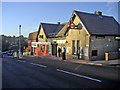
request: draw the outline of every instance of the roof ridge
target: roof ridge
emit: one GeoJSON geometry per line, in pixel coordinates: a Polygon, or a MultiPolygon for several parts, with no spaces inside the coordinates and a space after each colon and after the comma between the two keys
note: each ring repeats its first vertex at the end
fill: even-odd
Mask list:
{"type": "Polygon", "coordinates": [[[32,32],[29,34],[37,33],[39,31],[34,31],[36,32],[32,32]]]}
{"type": "MultiPolygon", "coordinates": [[[[83,12],[74,10],[74,12],[82,13],[92,15],[99,16],[99,15],[92,13],[83,12]]],[[[112,16],[100,15],[100,16],[104,17],[108,17],[113,18],[113,16],[112,16]]]]}
{"type": "Polygon", "coordinates": [[[45,24],[56,25],[61,25],[63,24],[59,24],[49,23],[42,23],[40,24],[45,24]]]}

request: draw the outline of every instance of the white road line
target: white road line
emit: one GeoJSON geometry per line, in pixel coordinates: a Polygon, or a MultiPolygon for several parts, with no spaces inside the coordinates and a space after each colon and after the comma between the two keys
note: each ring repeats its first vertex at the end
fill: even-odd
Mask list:
{"type": "Polygon", "coordinates": [[[66,71],[58,69],[56,69],[57,71],[62,72],[76,76],[81,77],[92,80],[99,82],[103,82],[100,80],[89,77],[77,74],[66,71]]]}
{"type": "Polygon", "coordinates": [[[35,65],[46,68],[48,66],[37,64],[35,65]]]}
{"type": "Polygon", "coordinates": [[[34,63],[29,63],[32,64],[34,63]]]}
{"type": "Polygon", "coordinates": [[[31,63],[30,64],[42,67],[46,68],[47,66],[39,64],[31,63]]]}

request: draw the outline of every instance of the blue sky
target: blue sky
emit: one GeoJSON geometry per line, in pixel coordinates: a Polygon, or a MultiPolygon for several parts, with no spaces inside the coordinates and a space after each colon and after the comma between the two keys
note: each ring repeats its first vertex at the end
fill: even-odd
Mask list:
{"type": "Polygon", "coordinates": [[[28,37],[29,33],[33,32],[38,30],[38,25],[39,27],[40,22],[50,23],[54,23],[61,22],[61,23],[68,22],[71,16],[73,11],[75,10],[84,12],[93,13],[96,11],[102,11],[103,15],[109,16],[113,16],[118,22],[118,3],[116,2],[81,2],[3,2],[2,5],[2,34],[9,35],[13,35],[18,36],[18,26],[21,25],[22,25],[22,35],[28,37]]]}

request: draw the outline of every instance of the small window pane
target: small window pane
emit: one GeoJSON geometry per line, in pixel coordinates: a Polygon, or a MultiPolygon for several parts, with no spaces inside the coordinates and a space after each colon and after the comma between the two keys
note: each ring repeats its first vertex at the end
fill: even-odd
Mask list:
{"type": "Polygon", "coordinates": [[[92,56],[97,56],[97,50],[92,50],[92,56]]]}

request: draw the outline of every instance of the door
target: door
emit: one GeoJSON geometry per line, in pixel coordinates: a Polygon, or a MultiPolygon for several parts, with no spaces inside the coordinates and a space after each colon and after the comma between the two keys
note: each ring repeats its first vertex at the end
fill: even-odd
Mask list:
{"type": "Polygon", "coordinates": [[[36,55],[36,48],[34,48],[34,55],[36,55]]]}
{"type": "Polygon", "coordinates": [[[52,55],[58,56],[57,55],[57,44],[53,44],[52,47],[52,55]]]}

